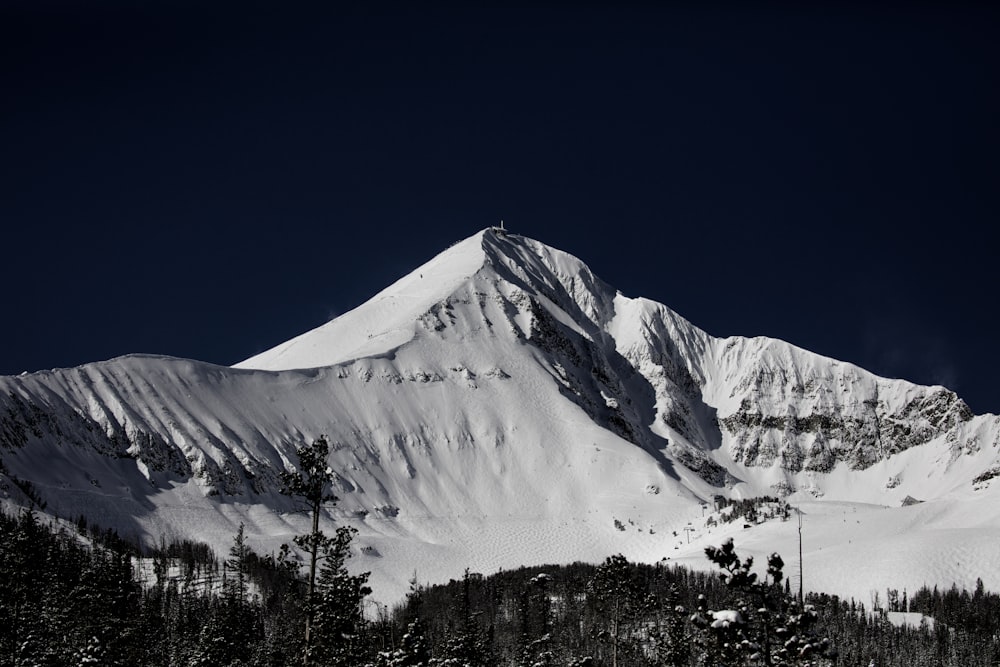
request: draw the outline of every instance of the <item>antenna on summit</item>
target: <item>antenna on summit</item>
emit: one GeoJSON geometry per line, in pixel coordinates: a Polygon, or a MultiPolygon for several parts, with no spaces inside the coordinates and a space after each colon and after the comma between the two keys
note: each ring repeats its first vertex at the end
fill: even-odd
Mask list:
{"type": "Polygon", "coordinates": [[[495,233],[502,236],[506,235],[507,231],[505,228],[503,219],[501,219],[499,226],[493,226],[492,229],[495,233]]]}

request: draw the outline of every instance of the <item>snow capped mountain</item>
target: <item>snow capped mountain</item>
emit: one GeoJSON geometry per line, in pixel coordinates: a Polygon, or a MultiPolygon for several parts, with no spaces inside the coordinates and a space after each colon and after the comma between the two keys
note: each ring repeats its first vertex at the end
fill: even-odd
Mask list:
{"type": "MultiPolygon", "coordinates": [[[[278,472],[294,464],[294,447],[325,434],[335,445],[330,458],[341,500],[328,519],[359,528],[357,569],[372,570],[376,597],[392,601],[404,591],[409,577],[431,582],[456,576],[466,567],[483,570],[549,561],[598,560],[617,551],[636,559],[687,558],[736,529],[705,527],[702,515],[714,496],[782,495],[808,512],[816,543],[807,547],[806,567],[815,570],[812,587],[864,597],[869,590],[981,578],[1000,590],[1000,570],[993,564],[1000,523],[993,477],[1000,476],[1000,420],[994,415],[974,416],[953,391],[874,376],[863,370],[769,338],[713,338],[660,303],[625,297],[595,276],[579,259],[530,239],[488,228],[446,250],[351,312],[230,368],[165,357],[131,356],[75,368],[0,378],[0,462],[7,495],[17,501],[27,480],[50,512],[67,517],[79,515],[151,542],[163,535],[191,537],[225,548],[241,520],[258,548],[271,549],[302,528],[303,519],[279,492],[278,472]],[[872,554],[905,547],[917,551],[908,569],[872,554]],[[915,507],[899,507],[908,496],[927,502],[915,507]]],[[[788,524],[755,526],[736,539],[765,552],[791,548],[788,524]]]]}

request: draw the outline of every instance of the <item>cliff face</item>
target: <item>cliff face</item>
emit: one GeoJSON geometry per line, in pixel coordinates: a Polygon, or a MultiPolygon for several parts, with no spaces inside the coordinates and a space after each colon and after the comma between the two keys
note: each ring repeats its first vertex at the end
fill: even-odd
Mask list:
{"type": "Polygon", "coordinates": [[[896,384],[877,379],[866,382],[858,377],[837,379],[808,377],[789,385],[774,381],[775,371],[759,369],[742,396],[738,410],[719,420],[730,441],[730,448],[734,461],[751,466],[778,466],[789,471],[829,472],[840,462],[846,463],[852,470],[862,470],[894,454],[948,435],[959,425],[973,419],[971,411],[954,393],[943,388],[912,387],[903,389],[896,384]]]}
{"type": "MultiPolygon", "coordinates": [[[[797,489],[796,473],[829,473],[841,464],[852,470],[865,470],[910,448],[933,443],[945,444],[953,455],[978,451],[982,439],[997,443],[996,417],[976,417],[956,394],[942,387],[926,387],[876,376],[853,365],[816,355],[778,340],[763,338],[712,338],[661,305],[645,303],[639,316],[641,335],[624,347],[624,354],[657,389],[658,422],[672,436],[713,454],[712,458],[729,471],[728,482],[747,477],[747,469],[771,469],[772,489],[787,494],[797,489]]],[[[810,475],[810,485],[823,482],[810,475]]]]}

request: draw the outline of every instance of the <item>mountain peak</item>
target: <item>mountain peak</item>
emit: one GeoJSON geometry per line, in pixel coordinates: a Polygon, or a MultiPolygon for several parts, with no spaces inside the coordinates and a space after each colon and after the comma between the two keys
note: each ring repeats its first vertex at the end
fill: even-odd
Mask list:
{"type": "Polygon", "coordinates": [[[446,301],[464,285],[485,270],[490,275],[479,275],[487,283],[501,281],[539,298],[552,310],[567,311],[572,319],[581,318],[601,328],[613,315],[611,300],[614,290],[595,277],[580,259],[532,239],[513,234],[500,227],[488,227],[453,245],[390,285],[361,305],[327,323],[234,365],[238,368],[269,370],[273,371],[332,366],[359,358],[386,355],[413,339],[419,319],[436,305],[446,301]]]}
{"type": "Polygon", "coordinates": [[[486,260],[485,239],[494,234],[487,228],[451,246],[407,275],[403,276],[361,305],[327,323],[234,365],[238,368],[269,370],[273,371],[331,366],[358,358],[385,354],[412,339],[418,318],[431,306],[446,297],[483,267],[486,260]]]}

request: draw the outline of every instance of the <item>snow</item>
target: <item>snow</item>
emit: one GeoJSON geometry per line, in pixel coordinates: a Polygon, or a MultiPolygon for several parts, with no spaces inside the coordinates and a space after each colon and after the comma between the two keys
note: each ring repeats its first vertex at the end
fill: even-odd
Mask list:
{"type": "Polygon", "coordinates": [[[896,627],[901,627],[920,628],[924,623],[930,631],[934,629],[935,619],[917,612],[886,612],[886,619],[896,627]]]}
{"type": "Polygon", "coordinates": [[[481,268],[485,259],[482,240],[486,231],[482,231],[446,250],[411,273],[403,277],[360,306],[322,326],[235,365],[234,367],[280,370],[329,366],[359,358],[376,356],[387,353],[412,339],[417,319],[443,295],[449,294],[481,268]]]}
{"type": "Polygon", "coordinates": [[[797,521],[706,526],[702,506],[718,493],[735,497],[776,494],[776,484],[794,491],[787,500],[803,511],[804,587],[869,601],[873,591],[955,583],[971,588],[980,576],[988,589],[1000,590],[995,548],[1000,536],[1000,481],[974,486],[970,480],[998,463],[1000,424],[995,416],[980,416],[937,431],[929,441],[884,457],[862,471],[840,460],[827,471],[795,471],[737,461],[741,435],[719,431],[718,420],[741,411],[745,398],[765,414],[804,417],[819,411],[861,419],[871,399],[890,417],[939,390],[883,378],[770,338],[713,338],[662,304],[622,295],[593,275],[579,259],[529,239],[485,230],[453,246],[342,317],[229,368],[169,357],[136,355],[64,370],[0,378],[0,412],[24,422],[24,443],[1,454],[10,474],[33,481],[54,514],[72,518],[84,510],[91,521],[149,542],[181,537],[203,540],[224,553],[242,521],[251,547],[267,553],[309,527],[289,499],[278,494],[277,472],[295,463],[294,447],[325,434],[335,445],[330,457],[340,503],[325,516],[324,527],[349,524],[359,529],[351,568],[371,571],[375,599],[389,604],[403,597],[415,572],[420,583],[458,578],[466,567],[485,573],[526,565],[601,560],[618,552],[633,560],[679,562],[708,569],[703,548],[733,537],[737,551],[763,565],[771,552],[782,553],[788,576],[798,577],[797,521]],[[678,453],[696,454],[726,472],[729,486],[716,486],[697,474],[678,453]],[[46,418],[16,406],[11,397],[41,408],[46,418]],[[907,495],[926,502],[901,508],[907,495]],[[632,428],[632,442],[614,424],[632,428]]]}
{"type": "Polygon", "coordinates": [[[727,628],[733,625],[740,625],[744,623],[744,620],[739,612],[735,610],[723,610],[719,611],[712,611],[708,612],[714,619],[710,626],[715,629],[723,628],[727,628]]]}
{"type": "MultiPolygon", "coordinates": [[[[887,589],[913,592],[924,585],[957,585],[973,591],[977,577],[982,577],[987,590],[1000,590],[1000,573],[995,562],[996,546],[1000,541],[1000,511],[995,510],[997,495],[978,499],[943,499],[903,508],[852,502],[790,499],[803,513],[803,575],[805,590],[823,591],[854,599],[871,608],[876,592],[884,604],[887,589]]],[[[799,583],[798,544],[798,524],[794,517],[788,521],[772,520],[743,530],[741,522],[700,530],[692,535],[691,544],[682,546],[670,560],[704,569],[703,548],[732,536],[738,553],[753,556],[762,572],[767,554],[778,551],[785,563],[785,573],[794,588],[799,583]]]]}

